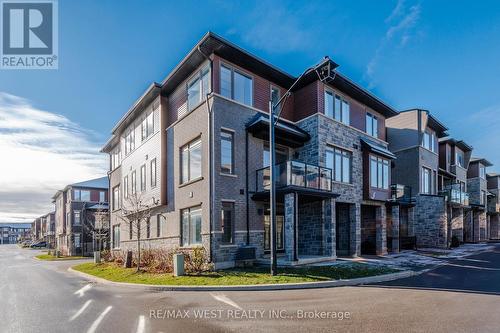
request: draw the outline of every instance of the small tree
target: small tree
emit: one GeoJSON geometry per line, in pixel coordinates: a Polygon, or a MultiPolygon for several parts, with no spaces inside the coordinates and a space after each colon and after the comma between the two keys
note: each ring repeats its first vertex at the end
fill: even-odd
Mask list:
{"type": "Polygon", "coordinates": [[[110,230],[109,223],[109,217],[107,205],[106,203],[99,203],[97,207],[93,206],[87,207],[87,204],[83,207],[82,212],[82,225],[87,234],[92,234],[93,246],[93,251],[100,251],[101,247],[105,240],[109,239],[109,234],[110,230]]]}
{"type": "Polygon", "coordinates": [[[136,192],[137,193],[130,194],[125,200],[121,212],[122,213],[117,216],[126,223],[129,229],[130,234],[136,237],[137,243],[137,271],[140,271],[141,253],[141,236],[143,229],[150,220],[153,208],[154,208],[158,205],[158,201],[152,198],[149,205],[143,198],[141,194],[136,192]]]}

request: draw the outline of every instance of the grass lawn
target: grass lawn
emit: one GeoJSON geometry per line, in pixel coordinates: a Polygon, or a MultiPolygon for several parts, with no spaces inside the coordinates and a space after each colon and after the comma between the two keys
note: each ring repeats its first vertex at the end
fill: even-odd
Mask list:
{"type": "Polygon", "coordinates": [[[37,259],[49,261],[69,260],[88,259],[88,257],[76,256],[65,256],[57,257],[53,255],[45,254],[41,254],[36,256],[37,259]]]}
{"type": "Polygon", "coordinates": [[[137,273],[135,268],[126,269],[113,263],[104,263],[100,264],[88,263],[75,265],[72,269],[112,281],[119,282],[138,283],[156,285],[242,285],[265,284],[288,283],[311,282],[334,280],[339,279],[347,279],[379,275],[396,272],[396,270],[382,267],[371,267],[364,264],[357,264],[337,266],[313,266],[301,268],[278,268],[279,275],[275,276],[270,276],[268,268],[230,269],[204,273],[200,275],[188,275],[179,277],[175,277],[171,274],[159,274],[143,272],[137,273]]]}

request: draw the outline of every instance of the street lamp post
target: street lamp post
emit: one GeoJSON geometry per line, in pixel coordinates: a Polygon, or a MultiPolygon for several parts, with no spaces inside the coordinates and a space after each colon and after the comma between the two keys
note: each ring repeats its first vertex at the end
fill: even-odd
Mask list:
{"type": "Polygon", "coordinates": [[[276,232],[276,180],[275,157],[275,126],[279,119],[281,113],[282,107],[286,100],[290,95],[292,90],[304,76],[314,71],[316,72],[320,81],[324,82],[329,79],[333,80],[335,77],[335,72],[332,78],[330,75],[338,65],[333,62],[326,56],[319,64],[304,71],[294,82],[283,96],[274,105],[271,97],[269,104],[269,110],[270,114],[269,121],[269,137],[270,159],[270,225],[271,275],[277,275],[277,252],[276,243],[277,239],[276,232]],[[277,114],[274,113],[278,110],[277,114]]]}

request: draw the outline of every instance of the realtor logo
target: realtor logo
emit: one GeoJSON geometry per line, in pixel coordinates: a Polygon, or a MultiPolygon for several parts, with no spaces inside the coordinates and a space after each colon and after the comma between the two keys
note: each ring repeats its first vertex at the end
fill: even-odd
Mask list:
{"type": "Polygon", "coordinates": [[[0,69],[57,69],[58,65],[57,2],[50,0],[35,0],[29,1],[9,0],[5,0],[0,2],[1,34],[1,55],[0,69]]]}

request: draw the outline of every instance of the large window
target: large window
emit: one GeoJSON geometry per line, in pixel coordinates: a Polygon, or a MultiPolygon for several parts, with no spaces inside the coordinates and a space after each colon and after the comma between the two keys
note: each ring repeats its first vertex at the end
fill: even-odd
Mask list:
{"type": "Polygon", "coordinates": [[[201,177],[201,164],[202,150],[201,139],[198,139],[186,145],[181,148],[181,183],[185,183],[190,181],[201,177]]]}
{"type": "Polygon", "coordinates": [[[99,202],[106,202],[105,193],[106,195],[105,191],[100,191],[99,194],[99,202]]]}
{"type": "Polygon", "coordinates": [[[88,190],[79,190],[77,189],[73,191],[73,200],[78,201],[90,201],[90,191],[88,190]]]}
{"type": "Polygon", "coordinates": [[[480,175],[481,178],[486,179],[486,167],[483,165],[479,165],[480,175]]]}
{"type": "Polygon", "coordinates": [[[465,163],[464,162],[464,153],[461,151],[457,150],[456,153],[456,159],[455,164],[461,167],[464,167],[465,163]]]}
{"type": "Polygon", "coordinates": [[[370,158],[370,185],[372,188],[385,189],[389,189],[389,180],[390,176],[389,171],[389,161],[385,159],[371,155],[370,158]]]}
{"type": "Polygon", "coordinates": [[[233,143],[234,133],[230,131],[222,130],[221,133],[221,173],[232,174],[234,173],[234,147],[233,143]]]}
{"type": "Polygon", "coordinates": [[[336,182],[351,183],[351,174],[352,154],[351,152],[337,148],[328,148],[326,151],[326,167],[332,169],[333,173],[333,178],[336,182]]]}
{"type": "Polygon", "coordinates": [[[143,142],[146,139],[154,133],[154,111],[151,111],[143,120],[141,124],[141,138],[143,142]]]}
{"type": "Polygon", "coordinates": [[[119,166],[121,165],[121,151],[118,149],[111,153],[111,170],[113,170],[119,166]]]}
{"type": "Polygon", "coordinates": [[[81,225],[81,215],[80,211],[74,211],[73,214],[74,218],[73,221],[73,225],[77,226],[81,225]]]}
{"type": "Polygon", "coordinates": [[[436,152],[437,150],[436,142],[437,142],[436,138],[434,134],[428,131],[425,131],[423,136],[422,145],[425,148],[433,152],[436,152]]]}
{"type": "Polygon", "coordinates": [[[207,66],[198,72],[189,82],[187,86],[188,102],[188,110],[190,111],[199,105],[203,101],[205,97],[210,91],[210,86],[209,67],[207,66]]]}
{"type": "Polygon", "coordinates": [[[348,102],[338,95],[337,95],[330,91],[325,90],[324,101],[325,105],[324,106],[325,110],[324,111],[326,116],[333,118],[347,125],[351,124],[350,123],[350,106],[348,102]]]}
{"type": "Polygon", "coordinates": [[[188,246],[192,245],[201,244],[201,215],[202,213],[201,206],[200,206],[190,208],[181,210],[181,219],[182,241],[182,246],[188,246]]]}
{"type": "Polygon", "coordinates": [[[131,192],[133,195],[136,194],[137,189],[136,184],[136,171],[134,170],[131,175],[131,192]]]}
{"type": "Polygon", "coordinates": [[[221,87],[221,95],[247,105],[252,106],[253,104],[253,82],[252,78],[244,74],[225,65],[221,65],[220,83],[221,87]]]}
{"type": "Polygon", "coordinates": [[[128,155],[131,151],[135,149],[135,132],[133,127],[125,136],[125,155],[128,155]]]}
{"type": "Polygon", "coordinates": [[[113,239],[112,241],[113,249],[118,249],[120,246],[120,227],[119,225],[115,225],[114,227],[113,225],[113,239]]]}
{"type": "Polygon", "coordinates": [[[120,188],[119,186],[115,186],[113,189],[112,196],[112,209],[115,210],[119,209],[120,207],[121,202],[120,199],[120,188]]]}
{"type": "Polygon", "coordinates": [[[140,189],[141,191],[145,191],[146,189],[146,165],[142,165],[140,169],[140,189]]]}
{"type": "Polygon", "coordinates": [[[152,188],[156,187],[157,183],[157,175],[156,162],[156,158],[150,161],[150,170],[151,184],[151,188],[152,188]]]}
{"type": "Polygon", "coordinates": [[[378,118],[375,116],[369,113],[367,113],[366,116],[366,133],[370,135],[378,138],[378,118]]]}
{"type": "Polygon", "coordinates": [[[234,203],[230,202],[222,202],[221,216],[221,220],[222,242],[224,243],[233,243],[234,217],[234,203]]]}
{"type": "Polygon", "coordinates": [[[424,194],[432,194],[432,173],[430,169],[425,167],[422,167],[421,173],[421,192],[424,194]]]}

